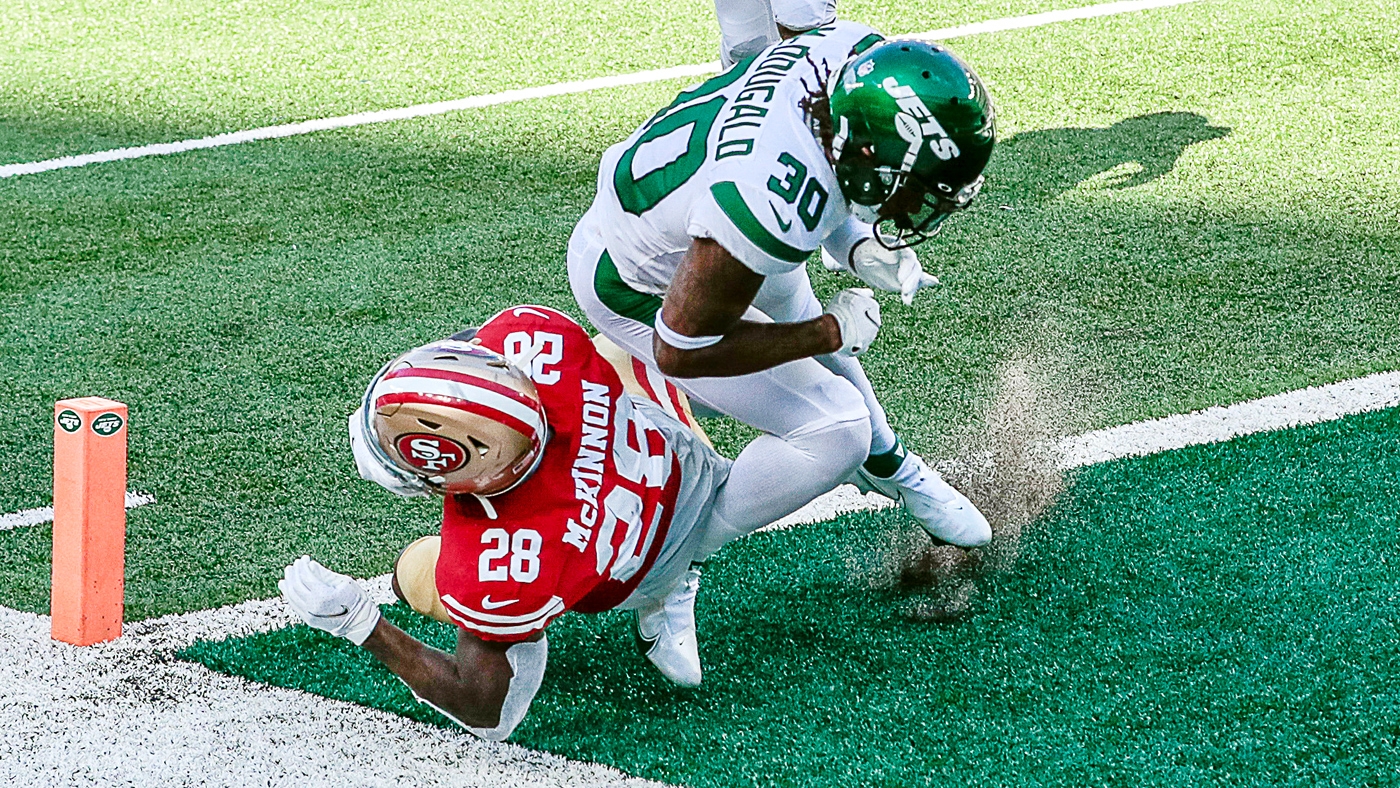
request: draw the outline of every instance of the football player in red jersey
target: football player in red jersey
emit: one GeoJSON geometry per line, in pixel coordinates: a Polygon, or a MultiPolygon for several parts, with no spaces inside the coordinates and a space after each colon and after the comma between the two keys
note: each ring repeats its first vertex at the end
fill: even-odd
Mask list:
{"type": "Polygon", "coordinates": [[[395,563],[394,591],[417,611],[458,627],[457,648],[450,654],[427,646],[386,621],[360,584],[304,556],[288,567],[279,585],[289,604],[307,623],[366,647],[408,685],[417,697],[484,738],[501,741],[523,718],[542,680],[547,654],[546,626],[565,611],[596,612],[617,608],[636,610],[639,634],[652,644],[647,656],[672,681],[690,687],[701,682],[693,610],[698,571],[692,567],[737,535],[709,525],[708,510],[723,498],[729,465],[694,428],[682,394],[621,353],[617,366],[605,358],[581,326],[562,313],[543,307],[523,306],[503,311],[475,331],[414,349],[388,363],[371,382],[361,407],[350,419],[352,446],[361,475],[401,495],[442,494],[445,498],[442,534],[413,542],[395,563]]]}

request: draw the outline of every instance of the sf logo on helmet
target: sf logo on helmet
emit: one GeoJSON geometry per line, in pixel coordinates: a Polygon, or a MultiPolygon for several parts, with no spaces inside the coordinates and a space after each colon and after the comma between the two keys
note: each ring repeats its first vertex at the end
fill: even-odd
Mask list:
{"type": "Polygon", "coordinates": [[[466,462],[468,456],[463,446],[450,439],[440,436],[422,433],[401,435],[396,442],[400,455],[407,461],[419,469],[442,474],[449,473],[462,467],[466,462]]]}
{"type": "Polygon", "coordinates": [[[902,163],[902,169],[909,172],[913,168],[923,141],[928,138],[930,150],[941,160],[946,161],[959,155],[961,151],[911,87],[899,85],[895,77],[889,76],[880,84],[890,96],[894,98],[902,111],[895,118],[896,129],[903,140],[910,144],[902,163]]]}

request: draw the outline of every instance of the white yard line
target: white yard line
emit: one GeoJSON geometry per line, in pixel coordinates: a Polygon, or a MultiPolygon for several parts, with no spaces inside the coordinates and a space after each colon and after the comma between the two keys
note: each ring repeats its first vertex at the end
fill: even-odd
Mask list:
{"type": "Polygon", "coordinates": [[[170,658],[168,650],[139,636],[81,649],[50,640],[48,617],[0,608],[0,731],[0,786],[131,786],[138,788],[173,786],[427,786],[570,786],[655,786],[607,767],[570,760],[508,744],[488,744],[463,731],[445,729],[356,704],[330,700],[300,691],[269,687],[170,658]]]}
{"type": "MultiPolygon", "coordinates": [[[[116,149],[39,161],[0,166],[0,179],[107,162],[160,156],[360,126],[443,114],[458,111],[674,79],[700,77],[719,71],[718,61],[511,90],[457,99],[258,128],[181,141],[116,149]]],[[[902,37],[939,40],[1042,26],[1192,3],[1201,0],[1127,0],[1075,8],[993,20],[911,34],[902,37]]]]}
{"type": "MultiPolygon", "coordinates": [[[[1325,422],[1361,413],[1400,406],[1400,372],[1388,372],[1260,398],[1252,401],[1099,430],[1063,440],[1056,449],[1066,470],[1128,457],[1141,456],[1203,444],[1216,443],[1251,434],[1325,422]]],[[[875,494],[862,495],[854,488],[846,484],[763,530],[774,530],[828,520],[840,514],[892,506],[894,502],[875,494]]]]}
{"type": "Polygon", "coordinates": [[[1191,446],[1221,442],[1246,435],[1320,423],[1358,414],[1400,406],[1400,372],[1388,372],[1284,393],[1228,406],[1219,406],[1183,415],[1177,415],[1095,431],[1063,441],[1060,446],[1063,467],[1070,469],[1127,457],[1142,456],[1191,446]]]}
{"type": "MultiPolygon", "coordinates": [[[[54,517],[54,507],[43,507],[0,515],[0,532],[17,528],[44,524],[52,521],[54,517]]],[[[125,509],[131,509],[155,502],[155,497],[151,494],[129,491],[125,494],[125,509]]]]}

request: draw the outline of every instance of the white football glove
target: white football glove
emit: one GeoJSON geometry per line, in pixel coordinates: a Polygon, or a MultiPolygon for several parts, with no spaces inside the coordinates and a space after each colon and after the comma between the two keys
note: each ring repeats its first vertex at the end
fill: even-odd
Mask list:
{"type": "Polygon", "coordinates": [[[823,313],[833,315],[839,325],[843,347],[834,354],[845,356],[857,356],[866,351],[875,338],[881,325],[880,306],[874,299],[872,290],[865,288],[854,288],[837,292],[823,313]]]}
{"type": "Polygon", "coordinates": [[[361,646],[373,631],[381,617],[380,609],[361,585],[351,577],[333,572],[307,556],[303,556],[284,569],[284,578],[277,583],[287,603],[309,626],[349,640],[361,646]]]}
{"type": "Polygon", "coordinates": [[[348,428],[352,451],[360,477],[378,484],[394,494],[405,497],[425,497],[430,494],[422,479],[396,466],[383,452],[372,435],[362,406],[349,416],[348,428]]]}
{"type": "Polygon", "coordinates": [[[844,265],[823,248],[822,257],[824,266],[830,271],[844,271],[854,275],[873,287],[884,291],[900,293],[904,303],[909,306],[919,289],[940,284],[938,278],[924,272],[915,252],[910,248],[895,250],[887,249],[873,239],[868,238],[857,242],[851,249],[849,265],[844,265]]]}

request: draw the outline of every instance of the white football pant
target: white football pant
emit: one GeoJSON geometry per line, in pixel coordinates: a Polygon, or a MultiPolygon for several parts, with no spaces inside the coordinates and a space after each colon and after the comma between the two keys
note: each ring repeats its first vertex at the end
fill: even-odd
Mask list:
{"type": "Polygon", "coordinates": [[[778,32],[770,0],[715,0],[716,14],[721,32],[721,66],[727,68],[733,63],[758,52],[779,40],[778,32]]]}
{"type": "MultiPolygon", "coordinates": [[[[881,452],[894,447],[895,438],[862,370],[854,359],[802,359],[757,373],[737,377],[671,379],[695,401],[765,432],[746,447],[737,458],[714,503],[710,524],[711,544],[694,560],[702,560],[724,543],[784,517],[847,479],[872,451],[872,430],[881,434],[881,452]],[[875,406],[875,419],[867,400],[875,406]]],[[[614,312],[601,301],[593,285],[603,248],[597,234],[589,230],[585,218],[569,240],[568,269],[575,298],[595,328],[654,371],[652,326],[614,312]]],[[[756,300],[789,320],[813,318],[821,312],[804,269],[769,279],[756,300]]],[[[774,317],[752,306],[744,319],[771,323],[774,317]]]]}
{"type": "Polygon", "coordinates": [[[721,31],[721,65],[726,68],[735,62],[758,52],[779,40],[779,25],[793,31],[805,31],[833,22],[836,17],[835,0],[715,0],[716,14],[721,31]]]}

